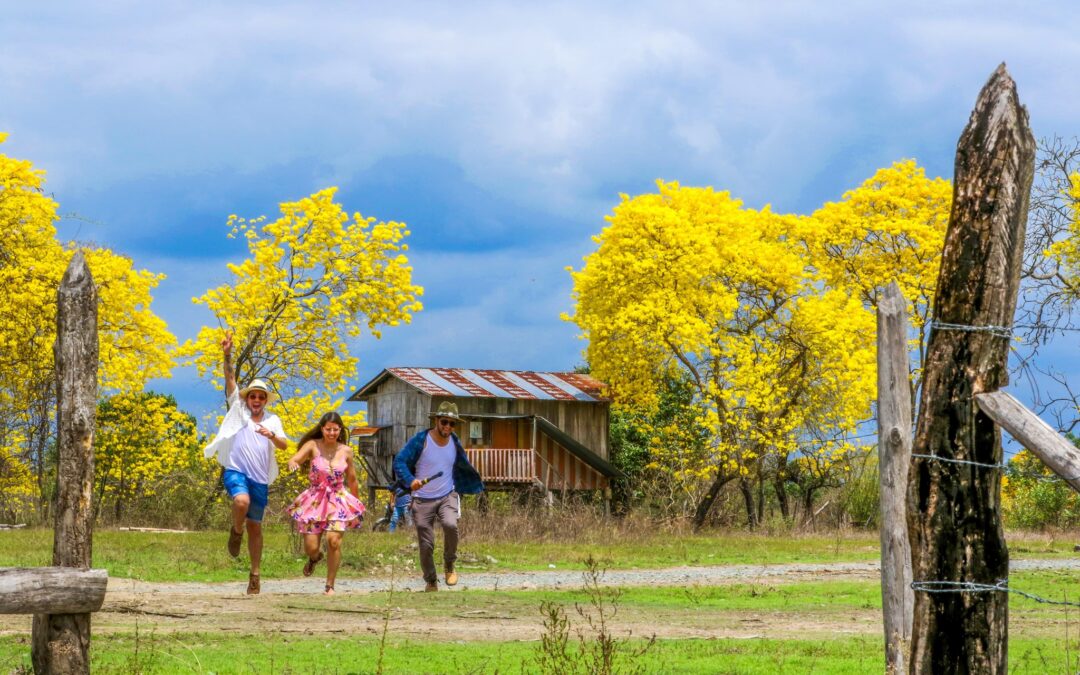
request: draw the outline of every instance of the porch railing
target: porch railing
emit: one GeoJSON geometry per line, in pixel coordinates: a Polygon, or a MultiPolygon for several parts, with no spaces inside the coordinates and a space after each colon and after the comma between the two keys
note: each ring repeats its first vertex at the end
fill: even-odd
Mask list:
{"type": "Polygon", "coordinates": [[[511,483],[532,483],[537,481],[539,477],[536,470],[536,453],[530,448],[467,448],[466,454],[472,464],[479,472],[484,481],[511,483]]]}

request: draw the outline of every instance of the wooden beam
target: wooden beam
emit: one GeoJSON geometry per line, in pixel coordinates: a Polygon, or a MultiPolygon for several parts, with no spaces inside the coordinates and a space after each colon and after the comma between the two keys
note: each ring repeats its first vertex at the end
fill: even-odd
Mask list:
{"type": "Polygon", "coordinates": [[[1080,493],[1080,450],[1011,395],[1002,391],[977,394],[975,399],[981,410],[1009,432],[1011,436],[1039,458],[1060,477],[1080,493]]]}
{"type": "Polygon", "coordinates": [[[42,568],[0,568],[0,614],[80,614],[98,611],[102,606],[105,595],[108,577],[106,569],[85,570],[66,567],[46,567],[42,568]]]}
{"type": "Polygon", "coordinates": [[[882,604],[885,639],[887,673],[901,673],[906,670],[907,652],[910,643],[914,595],[912,589],[911,549],[907,529],[907,487],[912,445],[911,431],[912,425],[911,394],[909,369],[907,303],[895,281],[884,290],[877,310],[878,418],[880,502],[881,515],[880,536],[882,604]]]}
{"type": "Polygon", "coordinates": [[[952,208],[934,301],[934,322],[929,340],[909,480],[908,516],[916,593],[909,670],[913,673],[1007,673],[1008,595],[1002,592],[929,592],[918,584],[925,582],[993,584],[1008,577],[1008,553],[1000,516],[1001,451],[1000,430],[976,405],[974,395],[998,390],[1008,383],[1009,334],[1015,313],[1024,246],[1024,229],[1034,166],[1035,142],[1014,83],[1002,63],[983,88],[957,145],[952,208]]]}

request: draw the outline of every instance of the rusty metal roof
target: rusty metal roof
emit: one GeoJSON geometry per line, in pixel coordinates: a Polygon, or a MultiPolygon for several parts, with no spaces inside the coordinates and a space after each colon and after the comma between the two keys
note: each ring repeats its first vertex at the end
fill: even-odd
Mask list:
{"type": "Polygon", "coordinates": [[[364,427],[354,427],[350,432],[351,437],[370,437],[376,435],[377,433],[382,427],[374,426],[368,426],[364,427]]]}
{"type": "Polygon", "coordinates": [[[478,369],[397,367],[385,369],[348,398],[353,401],[362,401],[391,375],[432,396],[554,400],[589,402],[606,402],[610,400],[602,396],[603,383],[588,375],[570,372],[551,372],[478,369]]]}

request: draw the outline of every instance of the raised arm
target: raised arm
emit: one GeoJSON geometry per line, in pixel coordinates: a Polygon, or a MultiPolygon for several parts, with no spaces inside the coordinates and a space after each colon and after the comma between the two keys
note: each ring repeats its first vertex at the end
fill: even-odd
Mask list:
{"type": "Polygon", "coordinates": [[[235,373],[233,367],[231,355],[233,343],[232,331],[226,331],[225,336],[221,343],[223,354],[223,370],[225,381],[226,398],[230,398],[233,393],[237,389],[236,384],[235,373]]]}

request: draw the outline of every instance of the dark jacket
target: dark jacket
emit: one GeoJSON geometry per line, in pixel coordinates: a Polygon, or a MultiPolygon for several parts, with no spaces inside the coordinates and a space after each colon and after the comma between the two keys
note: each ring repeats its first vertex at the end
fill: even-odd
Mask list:
{"type": "MultiPolygon", "coordinates": [[[[454,490],[460,494],[478,494],[484,490],[482,480],[477,470],[471,465],[457,436],[452,433],[451,439],[456,449],[456,455],[453,467],[454,490]]],[[[416,479],[415,472],[417,462],[424,448],[429,430],[423,430],[412,437],[395,456],[393,464],[395,473],[405,485],[411,485],[412,481],[416,479]]]]}

